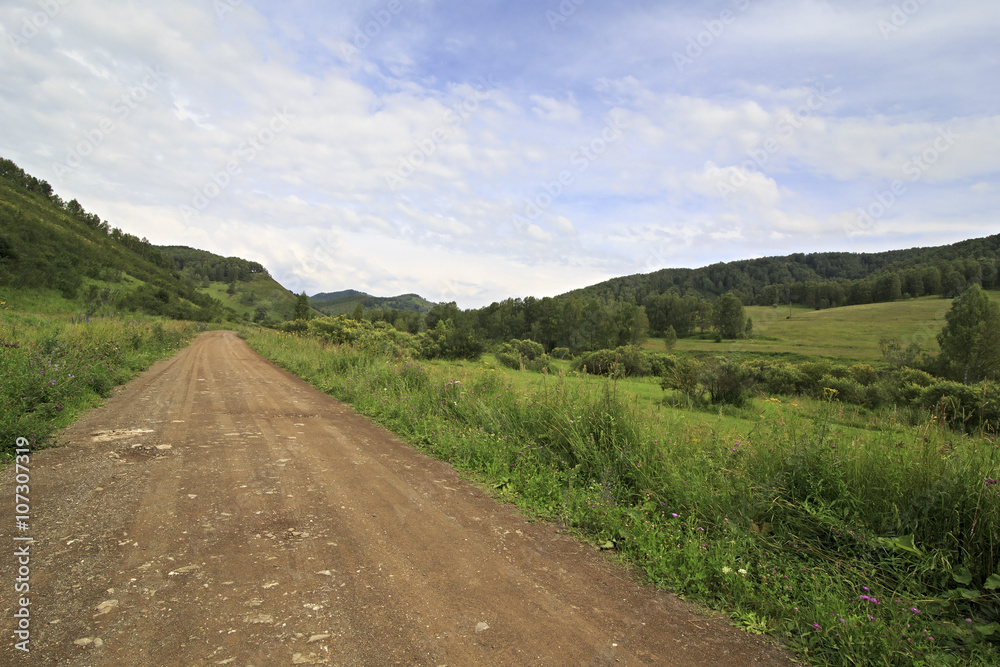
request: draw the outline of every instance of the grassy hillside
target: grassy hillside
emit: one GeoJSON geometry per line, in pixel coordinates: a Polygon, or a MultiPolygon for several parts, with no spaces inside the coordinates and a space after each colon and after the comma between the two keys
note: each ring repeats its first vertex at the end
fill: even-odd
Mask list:
{"type": "Polygon", "coordinates": [[[435,304],[415,294],[406,294],[393,297],[377,297],[353,290],[345,290],[340,292],[330,293],[321,293],[310,297],[310,304],[322,313],[333,316],[352,313],[359,303],[365,310],[384,309],[391,309],[427,313],[435,304]]]}
{"type": "Polygon", "coordinates": [[[292,319],[297,296],[274,280],[262,265],[235,257],[223,257],[207,251],[181,246],[159,246],[158,249],[173,260],[177,270],[197,287],[197,291],[220,302],[233,311],[238,319],[266,323],[274,323],[292,319]]]}
{"type": "MultiPolygon", "coordinates": [[[[938,297],[922,297],[917,299],[843,307],[823,310],[794,306],[790,309],[786,306],[777,307],[751,306],[745,309],[753,321],[753,337],[748,340],[725,340],[719,343],[714,342],[714,334],[677,340],[674,350],[717,353],[737,352],[788,357],[825,357],[848,361],[871,361],[883,358],[878,343],[882,337],[895,337],[906,342],[916,342],[927,352],[936,354],[939,350],[936,337],[945,324],[945,315],[951,307],[952,300],[938,297]]],[[[664,340],[652,338],[644,346],[650,350],[665,351],[664,340]]],[[[1000,291],[994,290],[987,293],[1000,304],[1000,291]]]]}
{"type": "Polygon", "coordinates": [[[19,290],[52,289],[91,315],[127,310],[197,321],[221,320],[231,315],[219,302],[200,293],[172,267],[172,262],[146,241],[111,227],[95,215],[86,213],[75,200],[64,204],[58,196],[26,189],[9,161],[2,161],[0,177],[0,290],[10,297],[19,290]]]}

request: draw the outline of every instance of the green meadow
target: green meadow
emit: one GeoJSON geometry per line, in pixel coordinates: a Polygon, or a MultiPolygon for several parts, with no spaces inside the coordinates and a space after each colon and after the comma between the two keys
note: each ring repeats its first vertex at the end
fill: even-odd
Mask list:
{"type": "MultiPolygon", "coordinates": [[[[908,342],[917,342],[926,352],[935,353],[939,351],[936,336],[944,325],[952,300],[938,297],[923,297],[899,302],[867,304],[819,310],[795,306],[781,306],[777,307],[753,306],[746,307],[746,312],[753,322],[753,338],[746,340],[725,340],[716,344],[714,336],[695,337],[678,340],[674,349],[679,352],[743,352],[761,355],[794,358],[821,357],[854,361],[873,361],[882,359],[878,344],[881,337],[895,337],[908,342]]],[[[666,351],[661,339],[651,339],[645,346],[653,351],[666,351]]],[[[1000,292],[990,292],[994,300],[1000,301],[1000,292]]]]}

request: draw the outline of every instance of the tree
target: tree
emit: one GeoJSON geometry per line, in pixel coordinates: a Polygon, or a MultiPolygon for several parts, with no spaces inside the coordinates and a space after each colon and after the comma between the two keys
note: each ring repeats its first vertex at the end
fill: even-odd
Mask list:
{"type": "Polygon", "coordinates": [[[717,298],[712,307],[712,322],[719,334],[722,338],[731,339],[743,337],[746,318],[742,301],[731,292],[717,298]]]}
{"type": "Polygon", "coordinates": [[[967,384],[995,378],[1000,372],[1000,307],[976,283],[955,299],[950,310],[946,315],[946,325],[938,336],[941,353],[942,366],[948,369],[953,379],[967,384]]]}
{"type": "Polygon", "coordinates": [[[363,304],[359,302],[356,305],[353,310],[351,317],[354,321],[361,322],[364,318],[364,309],[363,304]]]}
{"type": "Polygon", "coordinates": [[[304,291],[298,296],[294,311],[294,319],[308,320],[311,316],[311,310],[306,292],[304,291]]]}
{"type": "Polygon", "coordinates": [[[915,342],[911,342],[906,347],[898,338],[892,337],[882,337],[879,342],[879,347],[882,354],[885,359],[893,369],[897,369],[905,367],[911,367],[921,351],[919,344],[915,342]]]}
{"type": "Polygon", "coordinates": [[[664,340],[666,347],[668,351],[672,349],[676,345],[677,339],[677,335],[673,327],[669,325],[664,333],[664,340]]]}

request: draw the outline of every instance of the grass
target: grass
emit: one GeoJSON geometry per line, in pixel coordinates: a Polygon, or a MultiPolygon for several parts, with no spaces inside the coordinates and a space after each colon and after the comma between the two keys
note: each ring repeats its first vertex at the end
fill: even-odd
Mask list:
{"type": "Polygon", "coordinates": [[[616,551],[646,573],[651,583],[727,611],[742,627],[772,634],[815,664],[996,664],[1000,575],[1000,500],[995,483],[1000,457],[997,440],[989,435],[962,435],[937,426],[930,416],[918,429],[892,422],[891,413],[853,414],[830,402],[757,399],[745,409],[704,412],[663,407],[654,396],[658,388],[644,380],[612,383],[593,378],[546,376],[497,369],[491,362],[417,364],[285,334],[258,332],[248,339],[255,349],[330,394],[348,402],[418,446],[468,472],[502,499],[516,502],[526,514],[565,521],[602,548],[616,551]]]}
{"type": "Polygon", "coordinates": [[[0,448],[0,460],[10,454],[18,437],[26,437],[33,448],[51,444],[54,432],[73,421],[77,414],[100,403],[114,387],[129,380],[158,359],[175,351],[187,343],[196,331],[195,325],[145,316],[113,316],[91,317],[73,313],[80,306],[53,293],[4,290],[0,295],[0,448]],[[33,313],[21,309],[29,303],[33,313]]]}
{"type": "Polygon", "coordinates": [[[209,295],[235,311],[240,318],[252,319],[258,307],[262,306],[277,320],[292,319],[296,297],[277,283],[274,279],[267,275],[254,274],[249,282],[236,282],[237,293],[233,295],[228,294],[228,282],[209,282],[208,287],[199,287],[198,291],[209,295]],[[253,294],[253,300],[244,297],[253,294]]]}
{"type": "MultiPolygon", "coordinates": [[[[825,357],[855,362],[880,360],[882,356],[877,343],[883,337],[896,337],[907,342],[915,341],[927,352],[934,353],[938,351],[936,336],[942,328],[952,300],[938,297],[923,297],[899,302],[869,304],[821,310],[782,306],[776,308],[757,306],[746,307],[746,313],[753,319],[754,333],[750,340],[731,340],[715,343],[711,336],[678,339],[675,350],[681,352],[741,352],[797,358],[825,357]]],[[[653,351],[666,351],[662,339],[651,339],[645,346],[653,351]]],[[[1000,292],[991,292],[992,297],[1000,301],[1000,292]]]]}

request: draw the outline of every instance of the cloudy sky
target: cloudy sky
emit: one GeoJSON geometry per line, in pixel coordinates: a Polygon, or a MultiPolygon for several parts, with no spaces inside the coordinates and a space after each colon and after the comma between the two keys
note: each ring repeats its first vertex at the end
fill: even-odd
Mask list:
{"type": "Polygon", "coordinates": [[[170,4],[109,0],[4,0],[0,7],[0,153],[120,228],[160,244],[182,244],[261,261],[284,286],[309,293],[353,288],[384,296],[408,292],[473,308],[510,296],[553,295],[619,275],[791,252],[870,251],[947,243],[997,233],[1000,202],[1000,7],[995,0],[735,0],[696,2],[676,0],[289,0],[171,0],[170,4]]]}

